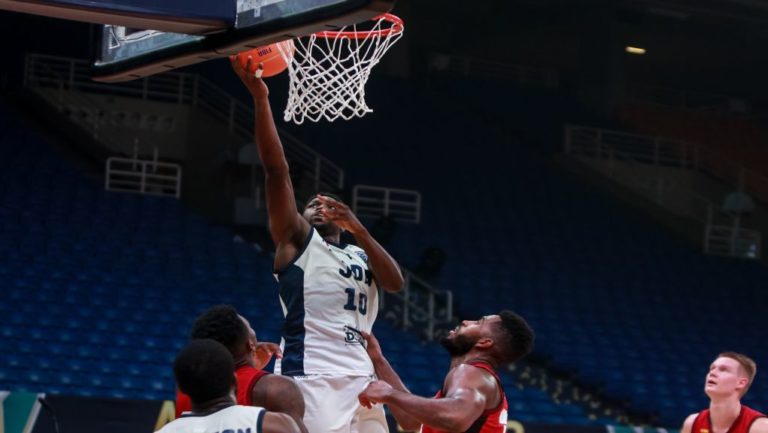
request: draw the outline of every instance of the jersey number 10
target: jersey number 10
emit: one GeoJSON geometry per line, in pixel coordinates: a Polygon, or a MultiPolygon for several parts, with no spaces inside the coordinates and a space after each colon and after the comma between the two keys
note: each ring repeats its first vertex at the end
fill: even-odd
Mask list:
{"type": "Polygon", "coordinates": [[[343,308],[346,310],[355,311],[359,311],[360,315],[365,315],[367,312],[367,295],[363,293],[358,293],[358,301],[356,305],[355,300],[356,290],[353,288],[346,288],[345,292],[347,295],[347,301],[343,308]]]}

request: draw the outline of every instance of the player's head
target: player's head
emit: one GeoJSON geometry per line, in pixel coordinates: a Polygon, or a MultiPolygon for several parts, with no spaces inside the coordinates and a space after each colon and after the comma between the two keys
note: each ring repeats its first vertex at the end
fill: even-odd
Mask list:
{"type": "Polygon", "coordinates": [[[200,339],[191,341],[179,354],[174,363],[174,374],[179,390],[188,395],[194,404],[202,404],[209,401],[231,395],[235,389],[236,383],[234,372],[234,363],[231,353],[220,343],[211,339],[200,339]]]}
{"type": "Polygon", "coordinates": [[[193,325],[190,337],[194,339],[212,339],[224,345],[235,358],[253,353],[257,341],[255,332],[250,326],[249,322],[237,312],[235,308],[229,305],[217,305],[207,310],[198,317],[193,325]]]}
{"type": "Polygon", "coordinates": [[[504,310],[497,314],[487,316],[475,321],[463,321],[440,342],[448,351],[452,357],[462,356],[473,350],[483,353],[494,358],[500,363],[506,363],[513,362],[521,358],[532,350],[534,339],[534,332],[523,318],[512,311],[504,310]]]}
{"type": "Polygon", "coordinates": [[[302,216],[317,230],[321,237],[337,235],[341,233],[341,229],[334,223],[322,217],[319,211],[322,209],[323,205],[317,196],[322,196],[331,198],[337,201],[342,202],[341,198],[335,194],[324,192],[320,192],[310,198],[306,204],[303,211],[302,216]]]}
{"type": "Polygon", "coordinates": [[[736,395],[740,398],[745,394],[753,382],[757,369],[756,364],[752,359],[745,355],[734,352],[724,352],[719,354],[717,358],[711,363],[705,382],[705,393],[711,398],[724,398],[736,395]]]}

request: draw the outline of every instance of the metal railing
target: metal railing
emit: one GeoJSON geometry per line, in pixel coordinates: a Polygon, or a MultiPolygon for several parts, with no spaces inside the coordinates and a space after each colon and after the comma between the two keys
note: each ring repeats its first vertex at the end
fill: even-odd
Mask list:
{"type": "Polygon", "coordinates": [[[403,269],[403,274],[405,281],[403,290],[396,293],[385,292],[381,297],[380,308],[386,317],[393,320],[395,324],[404,329],[412,329],[422,332],[425,339],[431,341],[438,337],[438,328],[442,325],[452,325],[454,320],[453,315],[453,299],[452,292],[445,290],[439,290],[407,270],[403,269]]]}
{"type": "Polygon", "coordinates": [[[661,166],[686,168],[699,171],[719,179],[739,191],[744,191],[757,200],[768,204],[768,178],[735,162],[713,152],[705,150],[695,144],[683,141],[580,126],[568,125],[565,130],[565,139],[564,150],[566,154],[581,156],[633,161],[661,166]]]}
{"type": "Polygon", "coordinates": [[[717,162],[712,156],[683,141],[665,139],[594,128],[567,126],[565,133],[564,151],[567,155],[605,160],[609,162],[606,174],[618,182],[629,187],[674,214],[695,219],[704,225],[703,249],[705,253],[752,259],[759,259],[761,254],[761,235],[759,231],[741,228],[738,217],[715,213],[716,205],[705,197],[688,190],[674,189],[663,175],[653,175],[647,171],[647,166],[652,166],[690,170],[699,170],[722,179],[741,190],[747,185],[747,175],[753,176],[751,185],[765,184],[768,189],[768,181],[742,167],[717,162]],[[731,176],[734,171],[740,173],[735,177],[731,176]]]}
{"type": "Polygon", "coordinates": [[[608,175],[623,184],[633,189],[652,201],[676,214],[693,218],[706,224],[711,216],[714,204],[706,198],[688,191],[682,193],[678,191],[673,197],[668,194],[669,187],[663,177],[636,173],[636,169],[642,170],[644,166],[649,165],[687,169],[693,169],[697,163],[697,151],[686,142],[626,133],[602,129],[577,126],[566,126],[564,151],[568,155],[601,159],[609,161],[608,175]],[[623,164],[619,170],[618,163],[623,164]]]}
{"type": "Polygon", "coordinates": [[[733,226],[726,226],[711,224],[707,224],[705,234],[705,252],[709,254],[743,258],[748,259],[760,259],[762,251],[761,246],[761,235],[758,231],[740,228],[737,224],[733,226]]]}
{"type": "Polygon", "coordinates": [[[398,221],[408,223],[419,223],[421,218],[421,194],[417,191],[382,187],[365,185],[356,185],[353,189],[353,198],[352,207],[356,215],[364,217],[373,217],[390,216],[398,221]]]}
{"type": "MultiPolygon", "coordinates": [[[[62,68],[59,63],[49,64],[31,62],[28,56],[26,67],[25,84],[28,86],[32,85],[48,91],[37,92],[48,101],[58,111],[85,130],[93,139],[101,142],[111,149],[131,149],[134,144],[134,139],[119,132],[110,122],[102,121],[104,111],[101,107],[101,102],[87,93],[79,92],[70,92],[66,90],[68,85],[59,75],[62,68]]],[[[67,67],[68,74],[72,68],[67,67]]]]}
{"type": "MultiPolygon", "coordinates": [[[[99,103],[85,92],[96,91],[100,94],[108,94],[196,106],[226,124],[230,131],[250,141],[254,137],[252,132],[254,115],[253,107],[244,104],[210,82],[195,75],[169,72],[119,84],[107,84],[91,82],[89,64],[82,60],[35,54],[28,54],[26,61],[25,85],[56,89],[59,93],[59,109],[68,105],[97,107],[99,103]]],[[[405,289],[399,293],[382,296],[382,304],[390,308],[387,312],[405,328],[423,329],[426,339],[435,339],[437,325],[453,322],[452,292],[438,290],[404,269],[406,279],[405,289]]],[[[108,160],[107,189],[169,195],[171,190],[179,197],[181,174],[180,167],[174,191],[171,175],[155,172],[166,164],[147,161],[138,162],[134,159],[109,158],[115,164],[127,161],[138,166],[110,168],[108,160]],[[121,176],[112,180],[111,175],[121,176]]],[[[341,168],[282,129],[278,127],[286,155],[293,168],[302,169],[312,174],[314,191],[341,189],[344,184],[344,173],[341,168]]],[[[110,134],[96,122],[85,122],[93,125],[91,133],[102,141],[120,139],[121,134],[110,134]]],[[[133,148],[133,138],[125,137],[130,143],[121,143],[120,147],[133,148]]],[[[414,216],[418,223],[420,216],[420,205],[414,216]]],[[[394,201],[390,200],[391,211],[395,211],[394,201]]]]}
{"type": "Polygon", "coordinates": [[[178,164],[164,163],[156,161],[111,157],[106,160],[105,189],[111,191],[133,192],[152,195],[180,197],[182,170],[178,164]]]}
{"type": "Polygon", "coordinates": [[[565,153],[583,156],[613,159],[627,159],[639,162],[657,165],[681,167],[685,168],[694,167],[697,162],[697,147],[684,141],[621,132],[603,129],[568,125],[566,129],[565,144],[565,153]]]}
{"type": "MultiPolygon", "coordinates": [[[[90,77],[90,68],[87,61],[39,54],[29,54],[26,59],[25,68],[25,85],[47,88],[54,88],[60,91],[77,91],[81,92],[96,91],[101,94],[109,94],[163,102],[171,102],[199,107],[214,117],[225,123],[230,131],[249,141],[253,141],[253,129],[254,109],[249,105],[244,104],[211,82],[196,75],[171,72],[151,76],[137,80],[121,83],[106,84],[93,82],[90,77]]],[[[344,172],[340,167],[282,129],[278,127],[286,155],[294,168],[303,170],[311,175],[316,190],[329,190],[342,189],[344,184],[344,172]]],[[[92,105],[95,101],[89,100],[92,105]]]]}

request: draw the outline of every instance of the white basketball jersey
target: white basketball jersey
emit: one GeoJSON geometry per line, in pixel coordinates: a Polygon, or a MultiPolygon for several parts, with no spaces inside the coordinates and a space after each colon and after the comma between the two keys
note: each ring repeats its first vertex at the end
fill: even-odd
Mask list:
{"type": "Polygon", "coordinates": [[[222,433],[226,432],[255,433],[262,433],[262,424],[265,411],[262,407],[242,406],[231,406],[205,416],[198,416],[191,412],[186,412],[179,418],[169,423],[155,433],[222,433]]]}
{"type": "Polygon", "coordinates": [[[378,312],[378,291],[367,263],[367,257],[363,249],[350,245],[337,245],[326,242],[312,227],[304,246],[292,263],[279,270],[275,276],[280,286],[279,295],[285,318],[282,331],[281,345],[284,356],[276,362],[275,373],[290,376],[301,376],[313,374],[353,375],[374,375],[374,369],[365,349],[360,331],[370,332],[378,312]]]}

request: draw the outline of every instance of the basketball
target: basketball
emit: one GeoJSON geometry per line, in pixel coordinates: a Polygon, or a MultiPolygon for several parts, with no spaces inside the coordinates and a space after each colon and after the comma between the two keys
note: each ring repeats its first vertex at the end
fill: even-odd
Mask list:
{"type": "Polygon", "coordinates": [[[249,73],[255,73],[261,63],[263,70],[261,77],[269,77],[274,76],[284,71],[287,67],[287,63],[284,55],[288,58],[288,62],[292,59],[295,48],[292,40],[288,40],[242,52],[237,55],[238,60],[243,68],[247,68],[248,56],[252,57],[251,66],[249,73]]]}

